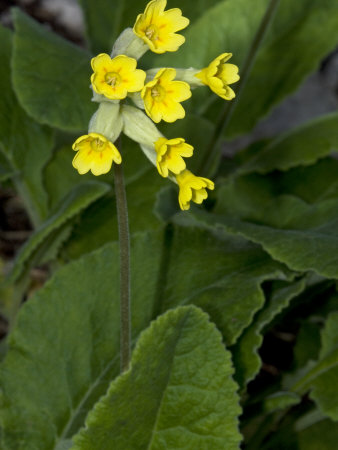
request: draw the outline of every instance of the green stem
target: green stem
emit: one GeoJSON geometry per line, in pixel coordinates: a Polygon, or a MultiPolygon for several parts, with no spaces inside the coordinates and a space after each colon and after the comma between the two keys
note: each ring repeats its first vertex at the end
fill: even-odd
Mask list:
{"type": "Polygon", "coordinates": [[[212,176],[213,172],[214,166],[219,156],[219,145],[223,135],[229,123],[240,96],[249,76],[260,46],[265,36],[268,27],[271,22],[280,0],[270,0],[269,5],[253,40],[249,51],[241,71],[241,78],[237,86],[237,92],[234,100],[225,104],[223,109],[216,124],[214,132],[210,141],[210,145],[201,165],[201,172],[203,171],[208,176],[212,176]]]}
{"type": "Polygon", "coordinates": [[[130,246],[129,235],[128,212],[122,165],[114,164],[114,179],[117,210],[120,250],[120,317],[121,321],[120,336],[120,362],[121,372],[127,370],[129,366],[131,351],[131,327],[130,294],[130,246]]]}

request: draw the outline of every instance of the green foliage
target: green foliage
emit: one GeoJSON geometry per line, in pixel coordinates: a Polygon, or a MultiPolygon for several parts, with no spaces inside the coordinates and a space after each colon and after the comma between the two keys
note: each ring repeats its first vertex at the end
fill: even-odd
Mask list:
{"type": "Polygon", "coordinates": [[[34,122],[31,118],[29,118],[20,106],[12,89],[10,74],[10,62],[12,46],[12,32],[0,26],[0,37],[1,43],[0,54],[2,63],[0,69],[0,83],[2,87],[2,93],[0,97],[0,145],[2,177],[13,179],[31,214],[33,222],[37,223],[47,216],[47,197],[43,185],[41,172],[51,155],[53,139],[51,130],[34,122]]]}
{"type": "Polygon", "coordinates": [[[241,174],[254,172],[263,173],[267,173],[276,170],[280,170],[284,171],[297,166],[314,164],[318,160],[329,155],[331,151],[338,148],[338,132],[337,128],[338,114],[334,113],[310,122],[286,134],[279,137],[257,151],[249,158],[245,162],[239,169],[241,174]]]}
{"type": "MultiPolygon", "coordinates": [[[[275,259],[287,264],[291,269],[302,271],[313,270],[321,275],[334,278],[338,277],[336,258],[338,248],[335,233],[338,218],[337,214],[338,208],[337,198],[333,194],[336,188],[334,183],[325,172],[316,171],[312,168],[296,169],[285,174],[272,174],[271,176],[249,175],[226,181],[218,191],[219,200],[215,212],[215,216],[203,214],[199,215],[201,219],[218,223],[228,231],[241,235],[256,243],[261,244],[266,251],[275,259]],[[308,203],[302,198],[302,193],[298,192],[300,184],[302,190],[312,194],[313,205],[308,203]],[[318,178],[318,186],[313,177],[308,178],[308,173],[315,174],[318,178]],[[315,196],[319,196],[317,201],[315,196]]],[[[321,166],[331,166],[330,170],[338,174],[336,160],[326,160],[321,166]]]]}
{"type": "Polygon", "coordinates": [[[231,136],[250,131],[259,119],[267,115],[271,108],[296,89],[306,76],[315,70],[323,58],[334,49],[338,39],[338,4],[330,0],[303,0],[295,2],[294,0],[282,0],[279,5],[274,19],[257,57],[248,81],[241,95],[228,129],[227,136],[231,136]],[[322,32],[325,26],[325,33],[322,32]]]}
{"type": "MultiPolygon", "coordinates": [[[[34,254],[39,253],[39,248],[45,244],[52,235],[54,241],[56,238],[55,232],[62,231],[62,227],[82,210],[94,201],[106,193],[109,189],[108,185],[95,181],[80,184],[73,189],[60,204],[56,210],[36,231],[25,244],[21,249],[15,261],[11,275],[11,280],[14,281],[21,275],[25,264],[32,258],[34,254]]],[[[52,245],[49,241],[47,245],[52,245]]],[[[35,264],[40,261],[34,261],[35,264]]]]}
{"type": "Polygon", "coordinates": [[[14,38],[13,69],[13,86],[21,104],[28,114],[40,123],[67,130],[78,130],[85,129],[95,108],[91,100],[91,92],[89,88],[90,66],[90,54],[47,30],[18,9],[13,11],[16,32],[14,38]]]}
{"type": "Polygon", "coordinates": [[[263,308],[258,312],[250,326],[243,332],[239,340],[233,350],[234,362],[238,369],[236,373],[236,380],[242,388],[256,376],[261,366],[261,360],[257,352],[262,343],[263,339],[262,332],[265,326],[269,324],[275,316],[288,306],[293,297],[294,297],[304,290],[305,286],[305,281],[301,280],[298,282],[292,283],[278,282],[271,296],[267,301],[263,308]]]}
{"type": "Polygon", "coordinates": [[[304,392],[310,388],[312,389],[311,396],[316,403],[323,414],[336,421],[338,420],[338,412],[337,403],[338,393],[336,388],[338,376],[338,334],[337,330],[338,312],[334,312],[329,315],[322,334],[322,345],[318,361],[314,364],[310,365],[308,369],[292,388],[296,391],[304,392]]]}
{"type": "Polygon", "coordinates": [[[193,307],[182,307],[168,312],[159,318],[140,336],[133,354],[130,370],[115,380],[108,389],[107,395],[98,402],[86,421],[86,427],[74,439],[75,445],[71,448],[79,450],[108,448],[112,441],[116,450],[129,448],[138,449],[176,448],[237,449],[241,438],[238,432],[237,416],[240,412],[236,390],[236,385],[231,378],[232,370],[229,353],[223,348],[221,335],[209,321],[207,315],[193,307]]]}
{"type": "MultiPolygon", "coordinates": [[[[130,369],[120,376],[120,254],[113,171],[94,181],[91,173],[80,176],[72,166],[74,140],[88,129],[88,123],[98,104],[91,102],[89,52],[63,39],[16,8],[13,12],[14,32],[0,26],[1,53],[0,82],[0,182],[21,199],[34,229],[12,262],[1,263],[0,314],[9,321],[10,335],[0,343],[0,447],[5,450],[134,449],[239,449],[242,433],[244,449],[335,450],[337,438],[338,405],[338,296],[337,292],[338,164],[335,153],[338,149],[338,113],[327,114],[266,141],[255,142],[231,158],[220,160],[220,154],[206,164],[211,142],[220,137],[220,113],[228,110],[225,134],[228,138],[247,133],[313,71],[338,42],[338,5],[333,0],[255,0],[217,0],[168,0],[168,8],[180,7],[192,23],[183,32],[187,41],[178,51],[160,55],[149,52],[139,62],[139,67],[205,67],[220,53],[233,52],[231,62],[238,65],[243,85],[235,84],[236,99],[226,104],[206,87],[195,88],[184,120],[158,126],[167,138],[183,137],[194,146],[194,156],[186,164],[196,175],[207,176],[208,165],[215,167],[215,189],[202,206],[192,206],[190,212],[178,212],[178,186],[161,177],[136,142],[124,137],[118,149],[122,152],[131,234],[131,307],[133,355],[130,369]],[[277,7],[261,31],[265,39],[255,40],[268,6],[277,7]],[[38,271],[52,276],[42,288],[34,278],[38,271]],[[3,273],[11,273],[4,284],[3,273]]],[[[132,26],[147,1],[78,0],[83,10],[89,47],[94,53],[109,52],[122,29],[132,26]]],[[[1,215],[1,242],[6,234],[6,221],[1,215]]],[[[0,317],[0,334],[7,322],[0,317]]]]}

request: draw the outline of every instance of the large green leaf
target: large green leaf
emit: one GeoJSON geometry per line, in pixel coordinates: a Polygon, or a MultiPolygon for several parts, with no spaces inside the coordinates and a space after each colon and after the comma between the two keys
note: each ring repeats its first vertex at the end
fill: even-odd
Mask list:
{"type": "MultiPolygon", "coordinates": [[[[33,297],[21,309],[14,329],[9,338],[9,350],[0,374],[0,383],[2,390],[1,423],[3,431],[1,448],[20,450],[55,449],[66,439],[71,437],[82,425],[87,412],[106,390],[111,379],[117,375],[119,367],[119,266],[118,243],[113,243],[98,251],[66,266],[33,297]]],[[[132,241],[132,321],[134,337],[149,324],[153,311],[153,300],[157,288],[156,271],[160,263],[157,244],[160,237],[144,235],[137,240],[132,241]]]]}
{"type": "Polygon", "coordinates": [[[305,271],[312,270],[325,277],[338,278],[337,260],[338,248],[337,230],[338,222],[338,203],[337,186],[338,164],[334,159],[328,159],[312,167],[291,170],[285,174],[281,173],[274,173],[270,176],[248,175],[235,179],[227,180],[218,190],[219,201],[215,210],[215,215],[203,213],[199,211],[194,214],[202,220],[213,224],[217,223],[228,231],[242,235],[254,242],[261,244],[266,251],[275,259],[285,263],[294,270],[305,271]]]}
{"type": "Polygon", "coordinates": [[[314,163],[319,159],[329,155],[332,150],[338,150],[338,126],[337,128],[338,117],[338,113],[333,113],[310,122],[286,134],[279,137],[249,156],[245,162],[238,170],[240,174],[253,172],[266,173],[276,170],[287,170],[293,167],[303,165],[310,165],[314,163]]]}
{"type": "MultiPolygon", "coordinates": [[[[86,413],[106,390],[110,382],[118,372],[119,332],[119,263],[118,244],[114,242],[63,267],[36,295],[23,305],[19,313],[16,324],[9,338],[9,349],[6,360],[0,372],[0,383],[3,395],[2,400],[1,423],[4,429],[3,446],[8,450],[40,450],[56,449],[61,442],[72,437],[83,424],[86,413]]],[[[249,325],[255,312],[264,305],[264,296],[260,285],[265,279],[284,278],[290,275],[281,264],[274,262],[258,247],[240,238],[185,226],[175,226],[163,235],[162,231],[150,233],[137,233],[132,240],[131,250],[132,326],[134,339],[159,313],[180,305],[195,304],[210,313],[218,328],[225,333],[226,341],[231,343],[249,325]]]]}
{"type": "Polygon", "coordinates": [[[23,199],[35,224],[47,216],[47,198],[42,181],[42,170],[50,157],[53,143],[52,133],[48,128],[37,124],[27,116],[20,106],[12,89],[10,73],[10,61],[12,49],[12,34],[10,30],[0,27],[0,39],[1,43],[0,52],[1,59],[0,74],[0,83],[2,87],[2,92],[0,98],[0,149],[3,154],[2,158],[7,164],[7,174],[12,178],[19,193],[23,199]]]}
{"type": "Polygon", "coordinates": [[[115,450],[130,448],[137,450],[166,448],[175,449],[238,449],[241,438],[238,429],[238,416],[240,412],[236,390],[236,385],[231,378],[232,370],[229,352],[224,349],[220,333],[216,329],[208,320],[207,316],[198,309],[190,306],[176,309],[168,312],[156,320],[140,337],[132,357],[130,370],[115,380],[110,387],[106,396],[98,402],[88,416],[85,428],[74,439],[74,450],[97,450],[110,447],[113,441],[115,450]]]}
{"type": "MultiPolygon", "coordinates": [[[[51,247],[53,248],[52,254],[54,257],[54,241],[56,238],[55,232],[62,231],[62,237],[61,242],[68,237],[68,233],[64,234],[62,229],[65,225],[85,208],[93,202],[108,192],[109,186],[103,183],[94,181],[90,181],[76,186],[72,191],[68,193],[59,206],[47,220],[42,224],[22,247],[17,256],[11,274],[11,280],[14,281],[20,276],[26,264],[30,264],[40,262],[35,260],[33,255],[37,253],[41,247],[47,243],[49,253],[51,247]]],[[[41,257],[45,262],[46,260],[43,254],[38,256],[39,260],[41,257]]]]}
{"type": "MultiPolygon", "coordinates": [[[[207,311],[224,335],[227,344],[233,344],[244,329],[251,323],[254,313],[264,305],[264,296],[261,286],[262,282],[269,279],[284,279],[293,277],[284,267],[273,262],[267,254],[254,245],[249,245],[244,239],[234,239],[229,235],[212,230],[201,230],[197,227],[189,228],[177,228],[175,233],[168,232],[167,238],[170,242],[170,247],[164,255],[163,262],[165,276],[161,283],[158,310],[164,311],[179,304],[188,304],[192,303],[207,311]]],[[[184,224],[186,214],[182,213],[182,220],[184,224]]]]}
{"type": "Polygon", "coordinates": [[[30,18],[19,9],[14,9],[14,16],[15,31],[13,61],[13,85],[20,102],[26,112],[39,122],[67,130],[79,130],[87,128],[89,119],[95,110],[95,105],[91,102],[90,77],[90,55],[85,51],[51,32],[30,18]]]}
{"type": "Polygon", "coordinates": [[[264,329],[281,311],[287,307],[292,299],[305,289],[305,279],[294,283],[276,282],[275,289],[262,310],[258,311],[251,325],[243,333],[232,350],[236,372],[235,378],[241,387],[245,387],[246,384],[253,379],[258,372],[261,366],[261,360],[258,351],[263,341],[262,333],[264,329]]]}

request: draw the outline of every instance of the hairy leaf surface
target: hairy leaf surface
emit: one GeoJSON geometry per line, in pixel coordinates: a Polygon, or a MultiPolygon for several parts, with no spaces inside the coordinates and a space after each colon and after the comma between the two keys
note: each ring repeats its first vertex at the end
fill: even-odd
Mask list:
{"type": "Polygon", "coordinates": [[[133,354],[130,370],[116,379],[111,385],[106,396],[97,403],[86,420],[86,427],[74,439],[73,450],[96,450],[109,447],[113,441],[115,450],[130,448],[137,450],[162,448],[171,449],[191,449],[230,450],[238,448],[241,438],[238,431],[238,416],[240,412],[236,391],[237,387],[231,377],[233,371],[230,360],[230,353],[223,347],[221,335],[208,320],[208,316],[198,309],[190,306],[177,308],[160,317],[140,336],[133,354]]]}
{"type": "Polygon", "coordinates": [[[33,20],[19,9],[14,9],[14,16],[15,29],[13,63],[13,83],[15,91],[21,104],[28,114],[41,123],[66,130],[79,130],[87,128],[89,120],[95,109],[95,105],[90,101],[92,94],[90,88],[90,55],[85,51],[55,34],[33,20]]]}

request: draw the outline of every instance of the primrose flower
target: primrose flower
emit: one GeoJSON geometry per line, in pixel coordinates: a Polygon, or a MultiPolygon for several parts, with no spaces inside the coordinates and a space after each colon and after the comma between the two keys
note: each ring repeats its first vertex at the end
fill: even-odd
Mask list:
{"type": "Polygon", "coordinates": [[[181,210],[188,210],[190,207],[190,201],[200,204],[206,199],[208,195],[206,189],[214,190],[214,183],[206,178],[198,177],[194,175],[188,170],[184,170],[183,172],[176,176],[176,179],[180,189],[179,192],[179,202],[181,210]]]}
{"type": "Polygon", "coordinates": [[[157,74],[152,81],[148,82],[141,91],[141,96],[144,102],[145,110],[149,117],[156,123],[160,122],[162,119],[167,122],[172,122],[185,117],[185,111],[180,102],[184,101],[191,97],[191,92],[189,84],[183,81],[173,81],[176,75],[176,70],[171,68],[162,68],[157,74]]]}
{"type": "Polygon", "coordinates": [[[226,100],[232,100],[235,96],[235,92],[227,85],[237,82],[240,78],[238,74],[238,68],[236,65],[225,63],[232,57],[232,53],[223,53],[211,62],[207,68],[202,69],[202,71],[194,75],[204,83],[204,84],[209,86],[212,91],[222,98],[226,100]]]}
{"type": "Polygon", "coordinates": [[[103,95],[109,99],[114,100],[120,100],[125,98],[129,92],[135,92],[139,91],[143,88],[146,76],[144,70],[136,69],[137,63],[136,59],[123,55],[119,55],[111,59],[108,54],[102,53],[92,59],[91,62],[92,68],[94,72],[91,77],[91,83],[95,92],[103,95]]]}
{"type": "Polygon", "coordinates": [[[167,51],[174,52],[185,42],[185,38],[176,32],[186,28],[189,24],[189,19],[182,16],[182,11],[178,8],[176,8],[165,11],[164,10],[168,1],[164,0],[151,0],[148,4],[143,14],[139,14],[137,18],[133,29],[134,33],[146,43],[152,51],[159,54],[167,51]]]}
{"type": "Polygon", "coordinates": [[[72,163],[74,168],[78,170],[79,174],[85,174],[90,170],[96,176],[107,173],[111,168],[113,160],[116,164],[120,164],[122,161],[121,155],[113,143],[108,140],[101,134],[92,132],[87,135],[84,135],[78,138],[74,143],[72,147],[74,151],[77,151],[72,163]]]}
{"type": "Polygon", "coordinates": [[[191,157],[193,153],[193,147],[185,142],[184,138],[167,139],[161,136],[155,143],[155,148],[157,155],[156,163],[159,174],[164,177],[168,177],[170,171],[175,174],[178,174],[183,171],[186,167],[183,157],[191,157]]]}

